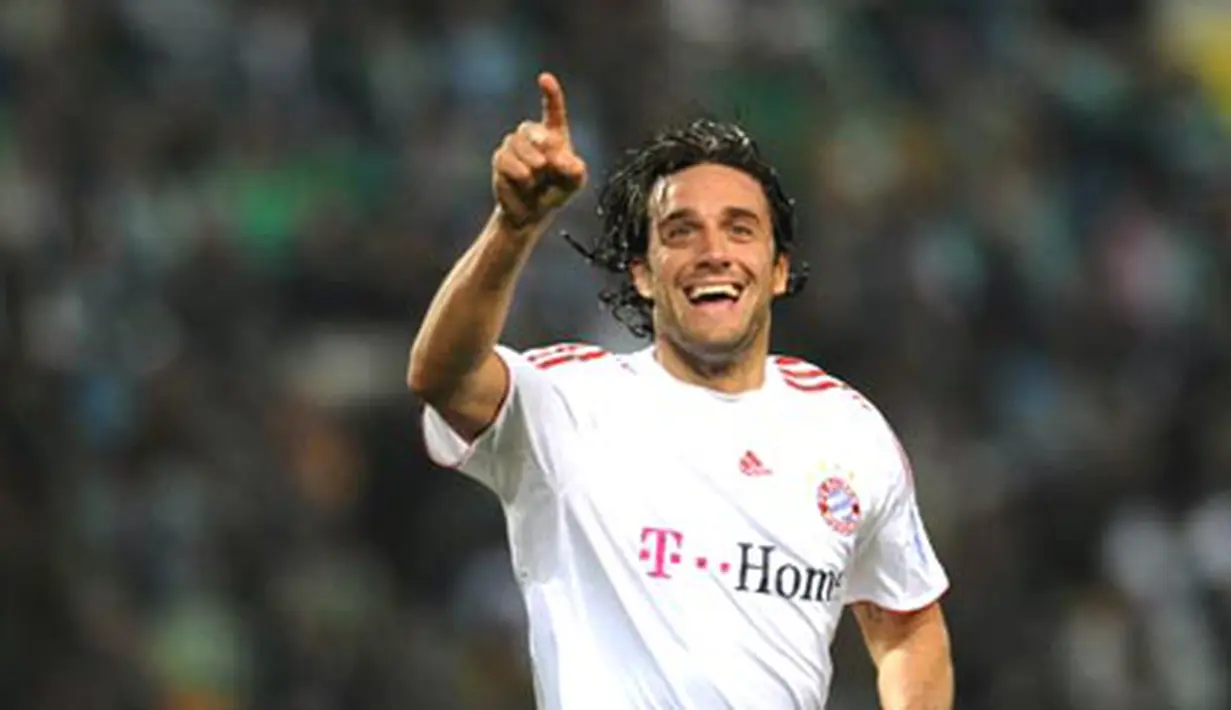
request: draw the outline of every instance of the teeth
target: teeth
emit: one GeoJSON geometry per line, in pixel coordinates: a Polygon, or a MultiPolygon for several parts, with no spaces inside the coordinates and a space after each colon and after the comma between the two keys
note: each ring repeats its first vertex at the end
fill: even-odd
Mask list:
{"type": "Polygon", "coordinates": [[[727,296],[733,298],[738,298],[740,292],[738,288],[731,284],[714,284],[695,287],[689,291],[688,295],[690,299],[697,299],[714,296],[727,296]]]}

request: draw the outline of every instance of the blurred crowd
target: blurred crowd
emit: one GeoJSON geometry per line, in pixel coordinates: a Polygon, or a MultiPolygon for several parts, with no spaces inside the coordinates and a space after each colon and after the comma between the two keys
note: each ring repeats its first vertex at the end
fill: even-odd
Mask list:
{"type": "MultiPolygon", "coordinates": [[[[662,123],[701,111],[745,122],[778,165],[801,208],[802,257],[812,263],[810,288],[778,309],[775,348],[808,358],[856,385],[886,412],[913,457],[926,521],[955,585],[947,598],[962,709],[1221,710],[1231,707],[1231,77],[1231,11],[1215,0],[587,0],[3,0],[0,20],[0,707],[24,710],[525,710],[532,707],[521,602],[509,571],[500,507],[482,488],[427,462],[417,430],[418,407],[403,387],[406,350],[432,291],[489,212],[489,154],[505,131],[538,112],[534,73],[550,67],[563,78],[578,146],[597,184],[619,153],[662,123]]],[[[518,348],[582,338],[619,350],[637,346],[591,297],[603,284],[561,240],[547,239],[527,274],[506,340],[518,348]]],[[[852,626],[839,636],[833,710],[875,708],[873,673],[852,626]]],[[[561,218],[580,237],[595,227],[592,191],[561,218]]]]}

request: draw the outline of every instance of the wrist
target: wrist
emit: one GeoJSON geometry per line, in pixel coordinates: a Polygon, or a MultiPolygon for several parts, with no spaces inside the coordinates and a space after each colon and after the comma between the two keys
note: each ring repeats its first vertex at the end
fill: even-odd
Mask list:
{"type": "Polygon", "coordinates": [[[550,217],[530,217],[513,214],[504,209],[501,205],[497,204],[494,210],[491,221],[494,226],[506,235],[527,240],[537,239],[546,229],[550,221],[550,217]]]}

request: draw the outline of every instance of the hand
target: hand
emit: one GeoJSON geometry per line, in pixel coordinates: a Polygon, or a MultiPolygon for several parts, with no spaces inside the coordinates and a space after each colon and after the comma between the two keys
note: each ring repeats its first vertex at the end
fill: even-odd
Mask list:
{"type": "Polygon", "coordinates": [[[586,182],[586,165],[574,151],[570,136],[563,90],[557,78],[549,73],[541,73],[537,79],[542,96],[542,116],[540,121],[524,121],[514,131],[506,136],[493,155],[493,191],[503,218],[515,228],[542,227],[586,182]]]}

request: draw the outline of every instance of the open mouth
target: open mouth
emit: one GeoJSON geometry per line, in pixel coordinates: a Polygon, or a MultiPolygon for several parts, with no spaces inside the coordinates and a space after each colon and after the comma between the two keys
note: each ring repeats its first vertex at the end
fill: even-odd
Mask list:
{"type": "Polygon", "coordinates": [[[743,287],[730,283],[708,284],[693,286],[685,288],[685,295],[691,304],[695,306],[715,306],[732,305],[738,302],[743,292],[743,287]]]}

